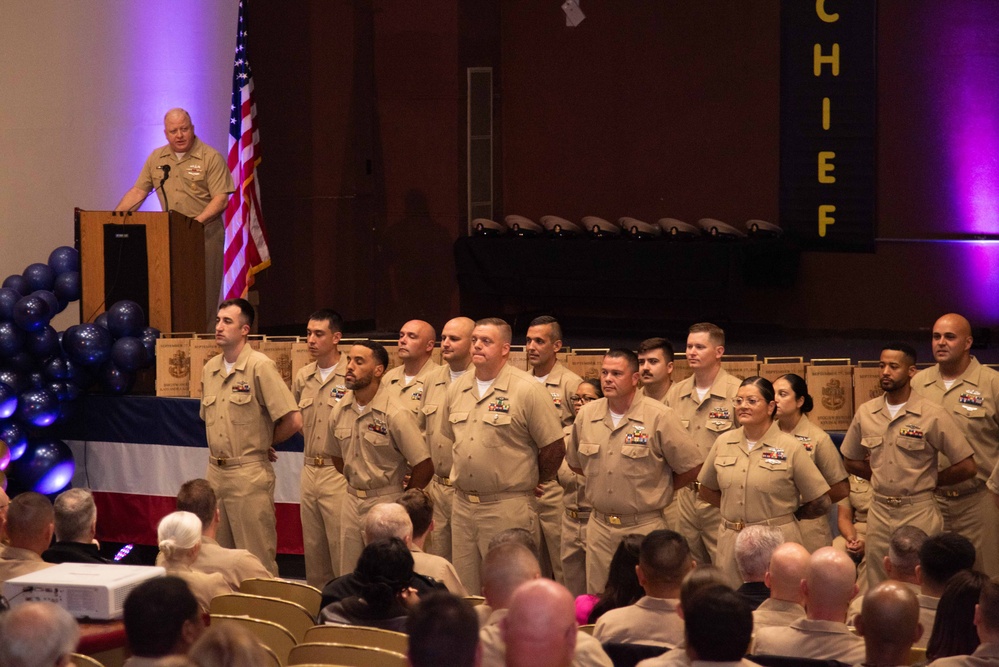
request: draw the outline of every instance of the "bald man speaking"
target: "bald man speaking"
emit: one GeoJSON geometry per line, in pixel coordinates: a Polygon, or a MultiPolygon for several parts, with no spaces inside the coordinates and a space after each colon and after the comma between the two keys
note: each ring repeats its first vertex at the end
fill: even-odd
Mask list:
{"type": "MultiPolygon", "coordinates": [[[[935,491],[936,501],[943,516],[945,530],[958,533],[970,539],[977,551],[976,567],[992,577],[999,576],[999,511],[985,485],[999,462],[999,372],[982,365],[970,352],[973,341],[970,322],[959,314],[952,313],[941,316],[935,323],[932,332],[932,349],[936,364],[917,373],[911,381],[912,390],[941,405],[949,412],[974,451],[977,473],[974,478],[935,491]]],[[[941,455],[940,468],[946,468],[951,462],[941,455]]],[[[999,494],[999,485],[991,491],[999,494]]]]}

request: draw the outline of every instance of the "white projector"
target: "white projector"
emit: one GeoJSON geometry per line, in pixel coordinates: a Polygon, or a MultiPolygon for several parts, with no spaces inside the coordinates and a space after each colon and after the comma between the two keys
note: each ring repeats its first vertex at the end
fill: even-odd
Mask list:
{"type": "Polygon", "coordinates": [[[29,601],[51,602],[65,609],[78,619],[108,620],[122,618],[124,600],[132,590],[145,581],[166,575],[163,567],[107,564],[65,563],[10,579],[3,584],[3,594],[12,607],[29,601]]]}

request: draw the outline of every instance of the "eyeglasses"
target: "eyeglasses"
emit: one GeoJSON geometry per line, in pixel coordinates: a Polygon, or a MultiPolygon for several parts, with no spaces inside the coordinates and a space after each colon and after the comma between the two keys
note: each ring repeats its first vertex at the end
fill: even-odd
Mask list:
{"type": "Polygon", "coordinates": [[[575,394],[570,396],[570,400],[574,403],[588,403],[598,399],[596,396],[583,396],[575,394]]]}
{"type": "Polygon", "coordinates": [[[740,407],[744,404],[750,407],[755,407],[760,404],[765,402],[761,399],[753,397],[742,399],[744,398],[735,398],[733,401],[733,405],[736,407],[740,407]]]}

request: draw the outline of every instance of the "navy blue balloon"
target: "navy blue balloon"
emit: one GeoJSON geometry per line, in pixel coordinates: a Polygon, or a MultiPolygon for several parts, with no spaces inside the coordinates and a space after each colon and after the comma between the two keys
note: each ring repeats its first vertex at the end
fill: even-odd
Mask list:
{"type": "Polygon", "coordinates": [[[80,270],[80,258],[79,253],[75,248],[67,246],[59,246],[50,253],[48,260],[48,264],[58,276],[68,272],[80,270]]]}
{"type": "Polygon", "coordinates": [[[0,288],[0,321],[13,321],[14,305],[21,299],[22,295],[18,291],[8,287],[0,288]]]}
{"type": "Polygon", "coordinates": [[[124,394],[131,390],[133,384],[135,379],[134,374],[125,370],[119,368],[112,363],[107,363],[101,368],[100,381],[102,388],[106,391],[113,394],[124,394]]]}
{"type": "Polygon", "coordinates": [[[23,378],[21,374],[17,372],[12,368],[4,367],[0,369],[0,382],[2,382],[13,388],[18,393],[23,387],[23,378]]]}
{"type": "Polygon", "coordinates": [[[108,323],[107,321],[108,317],[107,312],[103,312],[96,316],[93,323],[108,330],[108,323]]]}
{"type": "Polygon", "coordinates": [[[64,356],[53,356],[45,361],[42,366],[43,370],[50,379],[60,381],[66,381],[73,380],[80,377],[81,370],[77,364],[64,356]]]}
{"type": "Polygon", "coordinates": [[[0,358],[10,358],[16,355],[23,349],[25,334],[21,328],[13,322],[0,322],[0,358]]]}
{"type": "Polygon", "coordinates": [[[79,271],[68,271],[57,276],[53,288],[53,292],[60,301],[70,302],[75,301],[81,298],[82,290],[81,277],[79,271]]]}
{"type": "Polygon", "coordinates": [[[18,399],[17,392],[8,384],[0,382],[0,419],[9,419],[16,411],[18,403],[18,399]]]}
{"type": "Polygon", "coordinates": [[[44,290],[37,290],[31,294],[42,298],[48,305],[50,310],[53,315],[58,312],[60,306],[58,297],[52,291],[44,290]]]}
{"type": "Polygon", "coordinates": [[[111,353],[111,360],[115,366],[123,370],[133,372],[146,365],[148,359],[146,349],[140,339],[133,337],[119,338],[113,345],[111,353]]]}
{"type": "Polygon", "coordinates": [[[18,372],[22,377],[37,370],[37,361],[27,350],[23,350],[10,358],[7,362],[10,368],[18,372]]]}
{"type": "Polygon", "coordinates": [[[25,346],[28,352],[38,360],[44,360],[58,353],[60,350],[58,333],[52,327],[48,325],[41,329],[27,334],[25,340],[25,346]]]}
{"type": "Polygon", "coordinates": [[[93,323],[84,323],[66,331],[63,337],[63,347],[70,359],[75,362],[87,366],[97,366],[108,360],[113,342],[111,334],[108,330],[93,323]]]}
{"type": "Polygon", "coordinates": [[[2,287],[13,289],[22,295],[28,294],[32,291],[27,280],[22,275],[14,274],[7,277],[2,283],[2,287]]]}
{"type": "Polygon", "coordinates": [[[12,478],[16,478],[18,483],[30,490],[46,495],[58,493],[68,486],[72,479],[75,467],[72,451],[63,441],[52,439],[43,439],[30,442],[26,452],[11,464],[12,478]]]}
{"type": "Polygon", "coordinates": [[[40,371],[35,371],[28,374],[28,386],[31,388],[45,388],[49,381],[45,374],[40,371]]]}
{"type": "Polygon", "coordinates": [[[158,329],[151,327],[145,327],[141,333],[140,338],[147,353],[147,359],[146,366],[152,366],[155,361],[156,343],[157,340],[160,336],[160,332],[158,329]]]}
{"type": "Polygon", "coordinates": [[[46,300],[35,293],[21,298],[14,306],[14,322],[25,331],[36,331],[46,326],[55,313],[50,307],[46,300]]]}
{"type": "Polygon", "coordinates": [[[26,268],[22,274],[30,287],[29,291],[44,290],[51,291],[55,280],[56,274],[54,270],[47,264],[41,263],[33,263],[26,268]]]}
{"type": "Polygon", "coordinates": [[[0,441],[4,441],[9,449],[11,461],[16,460],[22,456],[27,448],[28,442],[27,434],[22,426],[18,423],[14,421],[9,421],[5,422],[0,422],[0,441]]]}
{"type": "Polygon", "coordinates": [[[58,416],[59,401],[55,395],[43,388],[32,388],[20,393],[17,415],[20,420],[36,427],[43,428],[52,424],[58,416]]]}
{"type": "Polygon", "coordinates": [[[72,382],[64,381],[49,381],[43,387],[55,395],[59,401],[61,408],[63,403],[74,401],[81,395],[81,389],[72,382]]]}
{"type": "Polygon", "coordinates": [[[108,327],[115,339],[127,337],[139,337],[145,325],[145,315],[141,307],[133,301],[127,300],[115,302],[107,311],[107,317],[108,327]]]}

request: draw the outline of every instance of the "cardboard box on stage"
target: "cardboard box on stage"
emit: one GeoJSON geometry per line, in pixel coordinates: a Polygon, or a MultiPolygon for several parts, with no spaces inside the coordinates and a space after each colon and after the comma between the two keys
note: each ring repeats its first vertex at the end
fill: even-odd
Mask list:
{"type": "Polygon", "coordinates": [[[529,368],[527,360],[527,354],[524,346],[511,346],[508,361],[509,364],[518,369],[528,371],[529,368]]]}
{"type": "Polygon", "coordinates": [[[201,399],[202,395],[202,372],[206,363],[216,355],[221,354],[221,350],[215,340],[214,334],[198,334],[190,342],[190,348],[191,368],[188,397],[201,399]]]}
{"type": "Polygon", "coordinates": [[[275,336],[271,337],[266,337],[261,343],[259,351],[267,356],[274,361],[280,374],[288,387],[290,388],[294,377],[292,372],[293,366],[291,356],[292,346],[299,338],[295,336],[275,336]]]}
{"type": "Polygon", "coordinates": [[[840,431],[848,428],[853,416],[853,367],[849,358],[841,359],[813,359],[806,370],[806,381],[814,402],[814,409],[808,418],[825,431],[840,431]]]}
{"type": "Polygon", "coordinates": [[[884,393],[880,386],[880,374],[879,361],[859,361],[857,367],[854,368],[853,378],[854,386],[854,412],[864,403],[880,396],[884,393]]]}
{"type": "Polygon", "coordinates": [[[758,375],[759,363],[756,355],[723,355],[721,365],[727,372],[741,380],[758,375]]]}
{"type": "Polygon", "coordinates": [[[567,368],[578,375],[583,379],[599,379],[602,362],[604,356],[608,348],[578,348],[573,350],[568,356],[565,363],[567,368]]]}
{"type": "Polygon", "coordinates": [[[759,366],[759,375],[767,379],[772,382],[783,375],[790,374],[795,374],[805,379],[806,367],[802,357],[765,357],[763,362],[759,366]]]}
{"type": "Polygon", "coordinates": [[[692,376],[693,372],[686,357],[685,353],[676,353],[674,360],[674,367],[672,375],[672,380],[674,384],[682,381],[692,376]]]}
{"type": "Polygon", "coordinates": [[[191,369],[190,346],[194,332],[184,333],[162,333],[156,342],[156,369],[155,392],[158,397],[188,397],[190,393],[190,381],[191,369]]]}
{"type": "MultiPolygon", "coordinates": [[[[297,376],[299,371],[305,366],[312,362],[312,357],[308,350],[308,343],[300,337],[291,345],[290,357],[291,361],[291,372],[292,382],[297,376]]],[[[338,346],[342,354],[343,346],[338,346]]]]}

